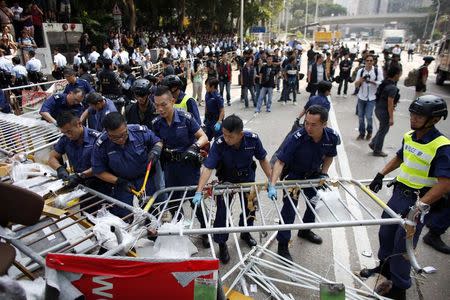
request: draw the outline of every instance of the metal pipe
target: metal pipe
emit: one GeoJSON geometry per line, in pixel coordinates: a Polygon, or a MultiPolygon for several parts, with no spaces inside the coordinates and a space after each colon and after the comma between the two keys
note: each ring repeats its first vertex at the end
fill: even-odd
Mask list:
{"type": "Polygon", "coordinates": [[[24,89],[26,88],[39,86],[44,85],[50,85],[56,83],[60,83],[67,82],[67,80],[65,79],[60,79],[62,80],[57,80],[40,83],[31,84],[20,86],[15,87],[11,87],[3,89],[4,93],[6,91],[10,91],[20,89],[24,89]]]}
{"type": "Polygon", "coordinates": [[[403,219],[391,218],[386,219],[365,220],[343,221],[338,223],[334,222],[308,223],[296,224],[285,224],[273,225],[259,226],[237,227],[229,228],[231,227],[221,228],[199,229],[185,229],[181,231],[177,230],[173,231],[163,230],[164,231],[159,230],[157,235],[198,235],[203,234],[236,233],[266,231],[273,231],[315,229],[332,228],[341,227],[364,226],[393,225],[400,225],[404,223],[403,219]]]}

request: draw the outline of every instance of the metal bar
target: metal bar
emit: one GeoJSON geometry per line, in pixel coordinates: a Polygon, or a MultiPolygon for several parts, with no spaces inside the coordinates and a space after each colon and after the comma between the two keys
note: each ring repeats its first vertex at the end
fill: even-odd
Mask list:
{"type": "MultiPolygon", "coordinates": [[[[19,237],[21,239],[26,237],[37,232],[42,230],[47,227],[49,227],[63,220],[73,216],[78,213],[82,211],[80,210],[67,214],[64,217],[57,219],[49,224],[36,228],[31,231],[24,234],[19,237]]],[[[77,204],[74,205],[78,205],[81,204],[84,202],[91,200],[91,199],[97,197],[95,196],[91,196],[81,201],[77,204]]],[[[101,203],[107,201],[103,199],[100,199],[100,202],[93,204],[90,205],[84,208],[84,210],[91,207],[95,205],[101,204],[101,203]]]]}
{"type": "Polygon", "coordinates": [[[60,83],[67,82],[67,80],[65,79],[60,79],[62,80],[57,80],[40,83],[31,84],[20,86],[15,87],[11,87],[3,89],[4,93],[6,91],[10,91],[19,89],[23,89],[31,87],[39,86],[44,85],[51,85],[55,83],[60,83]]]}
{"type": "Polygon", "coordinates": [[[335,220],[339,222],[340,221],[338,217],[337,216],[329,206],[324,199],[322,199],[318,196],[318,192],[316,188],[314,187],[312,187],[314,190],[316,194],[315,198],[316,197],[317,197],[319,201],[320,200],[320,198],[326,207],[330,212],[335,219],[335,220]]]}
{"type": "Polygon", "coordinates": [[[182,207],[184,202],[186,198],[187,192],[188,192],[187,188],[186,188],[183,194],[181,201],[174,217],[173,220],[175,220],[175,222],[177,222],[179,214],[181,213],[182,207]]]}
{"type": "Polygon", "coordinates": [[[400,225],[404,223],[404,219],[394,218],[389,218],[385,219],[365,220],[359,220],[336,222],[307,223],[297,224],[290,224],[268,225],[264,226],[232,227],[218,228],[214,227],[209,229],[185,229],[182,231],[158,231],[158,235],[195,235],[212,233],[210,234],[229,233],[254,232],[261,231],[272,231],[313,229],[332,228],[341,227],[364,226],[393,225],[395,224],[400,225]]]}
{"type": "Polygon", "coordinates": [[[302,189],[301,191],[300,191],[304,199],[306,204],[311,210],[315,216],[315,217],[318,222],[322,222],[319,216],[316,212],[315,209],[310,202],[308,198],[304,193],[302,189]]]}
{"type": "MultiPolygon", "coordinates": [[[[283,192],[286,193],[286,194],[291,205],[294,210],[295,213],[300,221],[301,222],[303,223],[302,218],[300,215],[298,210],[296,206],[295,206],[291,196],[287,188],[286,189],[283,183],[283,192]]],[[[297,202],[299,202],[298,199],[297,202]]],[[[300,194],[300,191],[299,192],[300,194]]]]}
{"type": "Polygon", "coordinates": [[[346,185],[343,185],[341,181],[338,181],[338,183],[347,193],[348,194],[365,210],[371,217],[375,219],[376,217],[369,209],[354,196],[345,186],[346,185]]]}
{"type": "MultiPolygon", "coordinates": [[[[243,216],[243,222],[245,227],[249,226],[248,225],[247,220],[246,209],[247,207],[245,205],[244,193],[241,188],[240,196],[241,204],[241,208],[243,216]]],[[[247,201],[248,203],[248,199],[247,197],[247,201]]]]}

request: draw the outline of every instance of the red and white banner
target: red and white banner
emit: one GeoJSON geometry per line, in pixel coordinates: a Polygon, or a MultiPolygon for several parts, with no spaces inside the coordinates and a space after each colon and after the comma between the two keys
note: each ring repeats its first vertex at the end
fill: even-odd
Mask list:
{"type": "Polygon", "coordinates": [[[194,299],[194,293],[197,300],[202,293],[205,281],[217,282],[219,263],[217,259],[207,258],[192,258],[188,260],[155,260],[126,257],[110,257],[64,254],[47,254],[46,259],[46,266],[59,272],[77,273],[82,276],[71,282],[87,299],[194,299]]]}

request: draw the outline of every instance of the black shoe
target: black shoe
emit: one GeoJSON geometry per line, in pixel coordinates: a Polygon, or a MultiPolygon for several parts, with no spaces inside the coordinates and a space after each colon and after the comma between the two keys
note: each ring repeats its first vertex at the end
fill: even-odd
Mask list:
{"type": "Polygon", "coordinates": [[[227,245],[226,243],[222,243],[220,244],[219,245],[219,259],[223,264],[227,264],[229,262],[230,258],[227,245]]]}
{"type": "Polygon", "coordinates": [[[373,143],[372,142],[368,144],[369,148],[374,151],[375,148],[373,147],[375,147],[373,143]]]}
{"type": "Polygon", "coordinates": [[[382,296],[396,300],[406,300],[406,291],[405,289],[401,289],[393,285],[389,292],[382,296]]]}
{"type": "Polygon", "coordinates": [[[301,238],[303,238],[315,244],[322,244],[322,238],[310,230],[299,230],[297,236],[301,238]]]}
{"type": "Polygon", "coordinates": [[[231,106],[231,103],[229,102],[226,103],[228,104],[226,105],[231,106]]]}
{"type": "Polygon", "coordinates": [[[250,233],[241,233],[240,238],[245,241],[247,245],[251,248],[257,245],[257,241],[252,237],[250,233]]]}
{"type": "Polygon", "coordinates": [[[211,248],[210,247],[210,243],[208,237],[208,235],[203,235],[201,236],[202,240],[202,244],[205,249],[211,248]]]}
{"type": "Polygon", "coordinates": [[[293,260],[290,254],[288,247],[288,243],[278,243],[278,249],[277,253],[284,258],[290,261],[294,261],[293,260]]]}
{"type": "Polygon", "coordinates": [[[388,155],[388,154],[382,151],[374,151],[373,154],[373,156],[380,157],[387,157],[388,155]]]}
{"type": "Polygon", "coordinates": [[[367,268],[362,269],[359,274],[361,277],[368,278],[375,274],[379,274],[383,275],[387,280],[391,279],[389,263],[389,261],[380,260],[380,261],[379,265],[374,268],[369,269],[367,268]]]}
{"type": "Polygon", "coordinates": [[[381,266],[379,265],[374,268],[368,269],[370,268],[365,268],[361,270],[359,274],[361,277],[368,278],[375,274],[376,274],[380,273],[381,269],[381,266]]]}
{"type": "Polygon", "coordinates": [[[432,247],[436,250],[442,253],[446,254],[450,254],[450,247],[442,241],[441,236],[430,231],[423,237],[424,244],[425,243],[432,247]]]}

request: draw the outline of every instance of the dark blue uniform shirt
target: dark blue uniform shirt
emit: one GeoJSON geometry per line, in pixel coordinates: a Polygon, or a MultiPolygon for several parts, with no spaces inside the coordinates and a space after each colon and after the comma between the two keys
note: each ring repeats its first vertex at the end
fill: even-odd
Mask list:
{"type": "Polygon", "coordinates": [[[106,115],[110,113],[111,112],[117,112],[117,110],[113,102],[109,99],[105,98],[106,104],[101,111],[97,111],[93,108],[89,108],[89,115],[88,120],[89,128],[91,128],[96,130],[100,132],[103,131],[103,127],[102,122],[106,115]]]}
{"type": "Polygon", "coordinates": [[[55,120],[59,114],[63,111],[70,111],[77,116],[80,117],[84,110],[83,104],[68,105],[67,100],[67,94],[59,93],[60,94],[55,94],[49,97],[43,102],[40,112],[48,112],[55,120]]]}
{"type": "Polygon", "coordinates": [[[185,152],[188,148],[190,146],[196,142],[195,134],[200,128],[199,124],[190,113],[175,108],[173,117],[172,124],[169,126],[166,120],[160,116],[156,117],[153,121],[153,129],[156,135],[161,138],[166,148],[178,152],[185,152]]]}
{"type": "Polygon", "coordinates": [[[231,182],[250,182],[255,180],[255,170],[253,158],[254,157],[258,160],[264,160],[267,154],[257,134],[248,131],[244,131],[244,135],[238,148],[233,147],[228,145],[222,136],[215,140],[204,163],[205,168],[216,169],[221,163],[223,170],[223,180],[231,182]]]}
{"type": "Polygon", "coordinates": [[[205,98],[205,107],[206,105],[205,114],[205,124],[209,124],[214,125],[218,120],[219,114],[220,116],[220,111],[224,106],[224,101],[222,96],[216,91],[212,92],[214,93],[206,93],[205,98]]]}
{"type": "Polygon", "coordinates": [[[141,177],[145,174],[146,168],[148,161],[148,153],[155,143],[161,141],[156,135],[145,126],[131,124],[133,125],[127,125],[128,129],[128,138],[124,146],[113,143],[108,137],[106,131],[101,134],[94,146],[92,157],[92,167],[94,175],[104,172],[110,172],[119,177],[131,180],[141,177]]]}
{"type": "Polygon", "coordinates": [[[73,84],[68,83],[65,88],[64,91],[65,94],[67,94],[75,89],[75,88],[79,88],[83,90],[85,95],[86,94],[87,94],[95,91],[91,85],[85,80],[83,79],[77,78],[75,83],[73,84]]]}
{"type": "Polygon", "coordinates": [[[0,112],[7,113],[11,113],[11,109],[10,105],[7,100],[3,91],[1,89],[0,92],[0,112]]]}
{"type": "MultiPolygon", "coordinates": [[[[187,104],[187,111],[192,114],[192,115],[199,125],[200,123],[201,125],[201,120],[199,111],[195,99],[193,99],[192,97],[188,99],[187,104]]],[[[180,103],[185,94],[183,91],[180,91],[179,95],[177,99],[176,103],[180,103]]]]}
{"type": "Polygon", "coordinates": [[[299,129],[289,136],[284,145],[277,154],[277,158],[289,166],[288,179],[304,179],[305,175],[316,172],[320,172],[324,157],[333,157],[337,155],[337,151],[336,147],[340,144],[340,139],[338,134],[332,129],[328,127],[324,129],[322,139],[317,143],[309,136],[304,128],[299,129]]]}
{"type": "Polygon", "coordinates": [[[321,94],[314,96],[310,97],[306,104],[305,103],[304,109],[307,110],[310,106],[314,105],[318,105],[325,108],[328,112],[330,109],[330,103],[327,97],[322,94],[321,94]]]}
{"type": "Polygon", "coordinates": [[[72,141],[68,138],[66,136],[62,136],[55,145],[54,148],[55,151],[62,155],[66,154],[73,169],[74,173],[80,173],[87,170],[91,167],[91,158],[94,144],[97,139],[100,135],[100,133],[94,130],[84,127],[83,128],[83,141],[80,145],[77,141],[72,141]]]}
{"type": "MultiPolygon", "coordinates": [[[[429,176],[434,177],[441,177],[450,178],[450,145],[438,147],[436,154],[431,163],[430,169],[429,176]]],[[[421,139],[417,139],[415,132],[412,133],[412,140],[418,143],[422,144],[426,144],[430,142],[439,136],[443,135],[439,130],[434,127],[428,131],[421,139]]],[[[402,146],[397,152],[397,156],[403,161],[403,150],[404,142],[402,139],[402,146]]]]}

